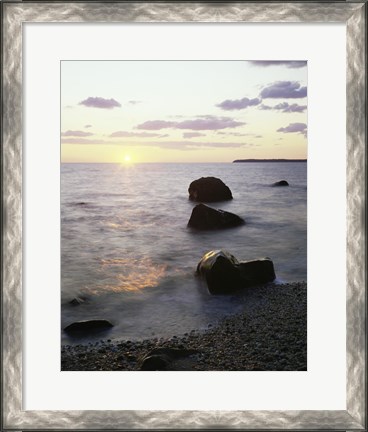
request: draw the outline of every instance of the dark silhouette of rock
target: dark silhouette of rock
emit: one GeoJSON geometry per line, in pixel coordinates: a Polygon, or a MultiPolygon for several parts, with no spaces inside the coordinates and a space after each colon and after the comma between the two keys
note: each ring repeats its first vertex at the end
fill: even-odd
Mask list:
{"type": "Polygon", "coordinates": [[[289,186],[289,184],[286,180],[282,180],[277,182],[276,182],[272,185],[275,186],[289,186]]]}
{"type": "Polygon", "coordinates": [[[161,370],[165,370],[167,366],[171,363],[172,359],[164,354],[159,354],[161,355],[149,355],[144,358],[141,365],[141,370],[150,371],[161,370]]]}
{"type": "Polygon", "coordinates": [[[81,321],[75,322],[71,324],[64,328],[64,331],[69,334],[75,335],[92,333],[101,331],[106,330],[114,326],[108,320],[85,320],[81,321]]]}
{"type": "Polygon", "coordinates": [[[238,226],[243,224],[246,222],[244,220],[235,214],[218,209],[219,210],[214,209],[203,204],[198,204],[193,208],[191,216],[188,223],[188,226],[194,228],[202,230],[208,230],[230,228],[238,226]]]}
{"type": "Polygon", "coordinates": [[[219,250],[215,250],[207,253],[203,256],[197,267],[197,273],[205,279],[210,293],[213,294],[230,294],[242,289],[261,284],[273,281],[276,277],[274,270],[273,262],[268,258],[259,259],[250,261],[238,262],[236,258],[228,252],[219,250]]]}
{"type": "Polygon", "coordinates": [[[158,370],[164,370],[174,361],[183,357],[189,356],[198,352],[198,351],[191,349],[164,348],[163,348],[158,348],[149,352],[143,359],[140,366],[141,370],[151,371],[158,370]]]}
{"type": "Polygon", "coordinates": [[[188,190],[189,194],[189,199],[194,201],[201,202],[213,202],[220,201],[229,200],[233,199],[231,191],[220,179],[213,177],[203,177],[196,180],[191,183],[188,190]]]}
{"type": "Polygon", "coordinates": [[[82,304],[88,299],[85,297],[79,296],[74,298],[68,303],[74,306],[77,306],[82,304]]]}

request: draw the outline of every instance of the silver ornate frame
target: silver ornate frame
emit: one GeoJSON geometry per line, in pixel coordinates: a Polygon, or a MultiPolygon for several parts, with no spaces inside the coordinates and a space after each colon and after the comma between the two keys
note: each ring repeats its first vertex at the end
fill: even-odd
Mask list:
{"type": "Polygon", "coordinates": [[[367,33],[367,4],[363,2],[299,2],[281,3],[257,1],[240,3],[196,2],[73,2],[20,2],[8,0],[1,4],[3,32],[2,57],[3,61],[2,161],[2,271],[2,361],[2,430],[39,430],[82,429],[86,430],[181,429],[229,429],[258,430],[271,429],[312,430],[366,430],[367,377],[366,372],[366,229],[367,127],[366,108],[367,92],[366,55],[367,33]],[[117,411],[22,411],[22,24],[27,21],[48,22],[184,22],[345,22],[347,35],[347,282],[347,398],[345,411],[117,411]]]}

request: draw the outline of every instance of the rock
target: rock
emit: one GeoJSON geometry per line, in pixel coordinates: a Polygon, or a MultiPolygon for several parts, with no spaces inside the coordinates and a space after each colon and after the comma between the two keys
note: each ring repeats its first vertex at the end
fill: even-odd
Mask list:
{"type": "Polygon", "coordinates": [[[163,354],[159,355],[149,355],[144,358],[142,362],[141,367],[140,369],[146,371],[165,370],[167,366],[171,363],[172,359],[169,357],[163,354]]]}
{"type": "Polygon", "coordinates": [[[86,297],[76,297],[70,301],[69,304],[74,305],[72,306],[77,306],[85,302],[86,301],[86,297]]]}
{"type": "Polygon", "coordinates": [[[233,199],[231,191],[220,179],[213,177],[203,177],[196,180],[191,183],[188,190],[189,194],[189,199],[194,201],[201,202],[213,202],[233,199]]]}
{"type": "Polygon", "coordinates": [[[206,280],[208,289],[211,294],[229,294],[245,288],[273,281],[276,277],[272,261],[268,258],[259,259],[245,262],[238,262],[236,258],[227,251],[215,250],[207,253],[203,256],[197,267],[197,273],[206,280]]]}
{"type": "Polygon", "coordinates": [[[275,186],[289,186],[289,184],[286,180],[282,180],[277,182],[276,182],[272,185],[275,186]]]}
{"type": "Polygon", "coordinates": [[[193,208],[191,216],[187,226],[202,230],[220,229],[227,228],[235,227],[243,224],[246,222],[244,220],[235,214],[218,209],[219,210],[214,209],[203,204],[198,204],[193,208]]]}
{"type": "Polygon", "coordinates": [[[64,331],[69,334],[82,334],[101,331],[106,330],[114,326],[108,320],[85,320],[81,321],[75,322],[71,324],[64,328],[64,331]]]}
{"type": "Polygon", "coordinates": [[[174,361],[183,357],[189,356],[198,352],[197,350],[187,349],[165,348],[157,348],[149,352],[143,359],[141,363],[140,369],[149,371],[158,370],[164,370],[174,361]]]}

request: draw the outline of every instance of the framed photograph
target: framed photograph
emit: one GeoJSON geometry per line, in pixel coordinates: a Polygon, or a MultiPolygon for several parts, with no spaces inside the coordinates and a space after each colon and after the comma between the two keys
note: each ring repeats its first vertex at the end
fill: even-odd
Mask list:
{"type": "Polygon", "coordinates": [[[366,194],[367,6],[365,2],[102,2],[29,2],[2,1],[2,107],[2,429],[7,430],[148,430],[213,429],[366,430],[366,194]]]}

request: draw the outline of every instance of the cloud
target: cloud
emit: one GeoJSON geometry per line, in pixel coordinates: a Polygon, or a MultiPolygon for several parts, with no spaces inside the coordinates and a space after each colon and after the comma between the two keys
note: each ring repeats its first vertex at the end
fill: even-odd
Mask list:
{"type": "Polygon", "coordinates": [[[159,130],[167,128],[175,127],[176,123],[178,122],[159,120],[154,120],[150,121],[147,121],[143,123],[136,126],[136,129],[145,130],[159,130]]]}
{"type": "Polygon", "coordinates": [[[92,125],[88,124],[83,127],[88,128],[92,127],[92,125]]]}
{"type": "Polygon", "coordinates": [[[300,83],[296,82],[286,81],[278,81],[265,88],[261,91],[260,96],[265,99],[268,98],[303,98],[307,96],[307,87],[301,87],[300,83]]]}
{"type": "Polygon", "coordinates": [[[156,133],[138,132],[119,131],[115,131],[117,132],[113,132],[110,136],[109,134],[109,137],[117,138],[115,137],[139,137],[143,138],[158,137],[164,137],[165,135],[160,134],[156,133]]]}
{"type": "Polygon", "coordinates": [[[75,131],[69,130],[65,132],[61,132],[61,136],[70,137],[83,137],[92,136],[93,134],[93,133],[81,131],[75,131]]]}
{"type": "MultiPolygon", "coordinates": [[[[206,142],[184,141],[160,141],[158,142],[150,142],[146,143],[147,146],[151,146],[163,148],[167,149],[188,150],[194,150],[202,148],[236,148],[253,146],[253,144],[242,143],[226,142],[206,142]]],[[[137,143],[137,145],[145,145],[145,143],[137,143]]]]}
{"type": "Polygon", "coordinates": [[[263,104],[259,106],[259,109],[264,110],[279,110],[285,113],[298,112],[302,113],[306,110],[307,106],[305,105],[291,104],[291,105],[286,102],[282,102],[274,106],[270,106],[266,105],[263,104]]]}
{"type": "Polygon", "coordinates": [[[266,105],[263,104],[259,106],[259,109],[262,110],[272,110],[273,108],[273,107],[266,105]]]}
{"type": "Polygon", "coordinates": [[[193,130],[218,130],[228,128],[233,128],[247,124],[244,122],[240,122],[228,117],[220,117],[208,115],[206,116],[201,116],[193,120],[184,120],[179,122],[159,120],[147,121],[143,123],[136,126],[136,129],[151,130],[158,130],[166,128],[184,129],[193,130]]]}
{"type": "Polygon", "coordinates": [[[184,132],[183,134],[183,138],[192,138],[204,136],[206,135],[198,132],[184,132]]]}
{"type": "Polygon", "coordinates": [[[128,103],[132,105],[134,105],[142,103],[142,101],[136,100],[129,100],[128,103]]]}
{"type": "Polygon", "coordinates": [[[247,124],[244,122],[240,122],[228,117],[204,116],[205,117],[193,120],[188,120],[176,123],[176,128],[180,129],[201,130],[218,130],[227,128],[231,128],[241,126],[247,124]]]}
{"type": "Polygon", "coordinates": [[[304,61],[276,61],[272,60],[274,61],[250,61],[251,64],[255,66],[265,67],[274,66],[285,66],[288,68],[301,68],[306,66],[308,62],[304,61]]]}
{"type": "Polygon", "coordinates": [[[73,138],[65,138],[61,140],[61,144],[94,144],[92,145],[99,144],[110,144],[112,143],[103,140],[97,139],[93,139],[73,138]]]}
{"type": "Polygon", "coordinates": [[[295,103],[290,105],[286,102],[284,102],[279,104],[278,104],[273,107],[274,110],[283,110],[281,111],[285,113],[298,112],[303,112],[306,110],[307,106],[305,105],[301,105],[295,104],[295,103]]]}
{"type": "Polygon", "coordinates": [[[218,107],[224,110],[239,110],[247,108],[253,106],[259,105],[261,101],[257,98],[251,99],[244,97],[245,98],[234,100],[226,100],[216,105],[218,107]]]}
{"type": "MultiPolygon", "coordinates": [[[[253,144],[245,143],[223,142],[207,142],[187,141],[158,141],[136,142],[129,143],[129,147],[157,147],[166,149],[189,150],[194,150],[202,148],[234,148],[249,147],[256,146],[253,144]]],[[[95,139],[96,140],[91,139],[75,138],[65,138],[60,142],[63,144],[88,145],[118,145],[123,146],[127,143],[118,142],[114,142],[95,139]]]]}
{"type": "Polygon", "coordinates": [[[306,138],[307,132],[307,125],[304,123],[292,123],[287,126],[288,127],[283,127],[278,129],[277,132],[290,133],[298,133],[303,134],[306,138]]]}
{"type": "Polygon", "coordinates": [[[91,107],[105,109],[111,109],[117,107],[121,107],[120,103],[114,99],[107,99],[100,97],[88,97],[88,98],[80,102],[79,105],[83,105],[87,107],[91,107]]]}

